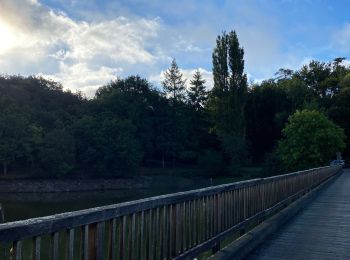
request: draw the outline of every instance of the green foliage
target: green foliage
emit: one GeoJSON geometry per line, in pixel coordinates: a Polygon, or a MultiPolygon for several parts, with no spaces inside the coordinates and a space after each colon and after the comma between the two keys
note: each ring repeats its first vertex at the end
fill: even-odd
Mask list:
{"type": "Polygon", "coordinates": [[[205,86],[206,81],[203,79],[201,74],[199,70],[197,70],[194,75],[192,80],[190,81],[190,85],[191,85],[188,91],[189,104],[193,107],[195,111],[200,111],[204,109],[204,106],[207,100],[208,93],[205,86]]]}
{"type": "Polygon", "coordinates": [[[346,74],[341,80],[340,84],[342,87],[342,89],[349,88],[350,88],[350,72],[346,74]]]}
{"type": "Polygon", "coordinates": [[[68,131],[61,129],[62,130],[57,129],[49,132],[44,136],[42,145],[40,149],[39,155],[41,168],[43,176],[50,177],[59,177],[68,176],[72,171],[75,165],[75,141],[68,131]]]}
{"type": "Polygon", "coordinates": [[[277,154],[281,159],[285,167],[288,171],[293,170],[297,170],[310,168],[328,164],[331,159],[335,157],[336,152],[341,152],[345,147],[344,139],[345,139],[344,131],[339,127],[326,118],[323,114],[317,111],[301,110],[303,111],[298,111],[289,117],[287,125],[282,131],[283,139],[278,143],[277,154]]]}
{"type": "Polygon", "coordinates": [[[22,112],[15,106],[6,100],[0,98],[0,107],[1,111],[0,116],[0,161],[3,166],[3,174],[7,175],[8,165],[20,158],[25,157],[30,151],[29,147],[27,147],[23,140],[27,140],[27,142],[33,138],[35,133],[31,130],[34,130],[36,126],[30,125],[27,115],[22,112]]]}
{"type": "Polygon", "coordinates": [[[277,152],[272,152],[270,153],[266,153],[264,160],[263,166],[262,173],[264,177],[268,177],[272,176],[286,173],[286,169],[284,164],[281,158],[277,152]]]}
{"type": "Polygon", "coordinates": [[[175,59],[173,59],[171,63],[171,67],[167,69],[164,74],[164,79],[162,82],[162,84],[167,95],[173,103],[180,102],[184,100],[185,96],[185,81],[181,72],[177,64],[175,59]]]}
{"type": "Polygon", "coordinates": [[[334,102],[330,108],[328,112],[330,118],[336,123],[343,128],[347,137],[347,143],[348,145],[346,151],[346,156],[350,156],[350,150],[349,146],[350,142],[350,119],[349,121],[350,115],[350,84],[349,87],[343,88],[341,92],[334,98],[334,102]]]}
{"type": "Polygon", "coordinates": [[[260,163],[263,159],[266,152],[271,152],[275,146],[278,140],[281,136],[281,131],[291,111],[291,103],[286,92],[286,88],[282,88],[277,82],[271,80],[262,82],[261,85],[257,85],[253,86],[248,95],[246,114],[247,122],[247,137],[251,144],[251,153],[254,161],[260,163]]]}
{"type": "Polygon", "coordinates": [[[206,150],[199,158],[198,162],[199,166],[203,171],[203,173],[209,176],[213,176],[222,174],[223,173],[225,169],[225,165],[223,157],[221,153],[214,150],[206,150]]]}
{"type": "Polygon", "coordinates": [[[216,46],[214,49],[212,57],[213,63],[213,70],[214,86],[209,96],[209,108],[214,119],[214,128],[216,133],[221,134],[236,134],[241,135],[244,139],[246,127],[244,111],[247,97],[247,77],[244,71],[244,52],[242,47],[240,47],[237,35],[235,31],[232,31],[228,34],[224,33],[220,36],[217,37],[216,46]]]}
{"type": "Polygon", "coordinates": [[[179,159],[181,162],[188,163],[192,163],[196,161],[197,161],[198,155],[196,152],[190,151],[184,151],[179,154],[179,159]]]}
{"type": "Polygon", "coordinates": [[[242,138],[242,137],[236,134],[231,134],[233,135],[223,135],[220,137],[222,145],[222,149],[225,157],[228,162],[228,172],[232,174],[238,174],[241,167],[241,166],[249,164],[248,163],[248,158],[249,154],[248,149],[245,142],[242,138]]]}
{"type": "MultiPolygon", "coordinates": [[[[343,129],[350,144],[350,67],[343,64],[344,58],[337,58],[331,62],[312,61],[299,70],[281,69],[276,73],[276,77],[251,86],[247,89],[247,78],[244,69],[244,53],[236,33],[232,31],[218,36],[212,57],[214,84],[213,89],[207,92],[201,72],[196,71],[187,90],[182,73],[174,59],[164,75],[163,92],[151,85],[147,80],[137,76],[114,80],[98,89],[94,98],[88,100],[79,92],[75,94],[63,90],[62,84],[39,77],[0,76],[0,162],[5,173],[22,171],[34,175],[42,174],[47,177],[100,176],[128,176],[136,172],[139,166],[156,165],[167,167],[179,164],[198,165],[209,175],[241,172],[241,167],[251,163],[250,156],[254,163],[261,164],[265,157],[265,171],[268,176],[290,170],[327,164],[337,150],[344,148],[342,131],[322,115],[326,115],[343,129]],[[291,114],[287,127],[282,131],[291,114]],[[272,151],[278,145],[277,153],[272,151]]],[[[345,157],[350,157],[350,146],[345,148],[345,157]]]]}
{"type": "MultiPolygon", "coordinates": [[[[307,109],[320,111],[330,117],[329,118],[343,128],[348,137],[350,132],[350,127],[347,122],[349,97],[346,96],[347,80],[350,70],[350,68],[342,63],[345,58],[336,58],[333,62],[323,63],[325,62],[312,61],[297,71],[285,69],[280,69],[276,74],[276,78],[265,81],[260,84],[253,85],[248,94],[246,114],[247,122],[247,137],[251,144],[251,151],[254,162],[260,163],[267,153],[271,153],[276,145],[281,136],[281,131],[289,116],[297,110],[307,109]]],[[[345,156],[350,155],[350,151],[348,147],[345,151],[345,156]]]]}
{"type": "Polygon", "coordinates": [[[239,170],[240,166],[246,159],[248,154],[245,143],[246,131],[246,123],[245,112],[247,96],[247,78],[244,72],[244,49],[240,47],[237,35],[234,30],[227,34],[225,33],[217,37],[216,44],[212,55],[213,63],[213,68],[214,86],[209,96],[208,107],[214,121],[214,131],[220,138],[222,144],[222,148],[225,159],[229,165],[229,171],[235,173],[239,170]]]}

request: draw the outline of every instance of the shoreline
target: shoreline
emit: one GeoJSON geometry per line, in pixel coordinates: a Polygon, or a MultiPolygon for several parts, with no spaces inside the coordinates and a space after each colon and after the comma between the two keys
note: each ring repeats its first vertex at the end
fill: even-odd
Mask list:
{"type": "Polygon", "coordinates": [[[142,189],[151,188],[152,178],[143,176],[142,177],[138,176],[137,178],[100,179],[90,179],[82,180],[68,179],[64,180],[42,179],[20,179],[4,180],[0,180],[0,193],[48,193],[71,192],[96,191],[110,190],[131,189],[142,189]]]}

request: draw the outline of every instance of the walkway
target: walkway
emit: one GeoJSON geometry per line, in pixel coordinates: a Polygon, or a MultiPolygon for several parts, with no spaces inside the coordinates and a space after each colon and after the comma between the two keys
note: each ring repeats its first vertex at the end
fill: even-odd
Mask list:
{"type": "Polygon", "coordinates": [[[265,242],[261,245],[246,258],[247,260],[264,259],[268,260],[287,259],[303,259],[307,260],[314,259],[320,260],[321,259],[350,259],[350,170],[345,170],[343,174],[321,192],[310,205],[294,218],[285,226],[275,233],[265,242]]]}

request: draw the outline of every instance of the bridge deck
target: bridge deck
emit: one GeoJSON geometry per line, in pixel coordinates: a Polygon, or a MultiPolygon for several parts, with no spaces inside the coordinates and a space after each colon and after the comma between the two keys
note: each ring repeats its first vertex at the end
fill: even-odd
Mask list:
{"type": "Polygon", "coordinates": [[[308,259],[350,259],[350,170],[345,170],[343,174],[336,179],[332,184],[325,188],[311,204],[285,226],[275,233],[265,242],[261,245],[246,258],[247,260],[264,259],[308,259]]]}

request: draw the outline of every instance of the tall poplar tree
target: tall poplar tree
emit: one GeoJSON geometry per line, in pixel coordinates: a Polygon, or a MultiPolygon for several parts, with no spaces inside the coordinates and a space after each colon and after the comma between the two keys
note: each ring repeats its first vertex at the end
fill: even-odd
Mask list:
{"type": "Polygon", "coordinates": [[[216,42],[212,57],[213,61],[213,68],[214,86],[210,96],[210,108],[214,117],[215,125],[215,131],[220,135],[235,135],[243,139],[245,138],[245,107],[247,95],[247,77],[244,71],[244,50],[240,45],[235,31],[232,31],[228,34],[224,33],[218,36],[216,42]]]}

